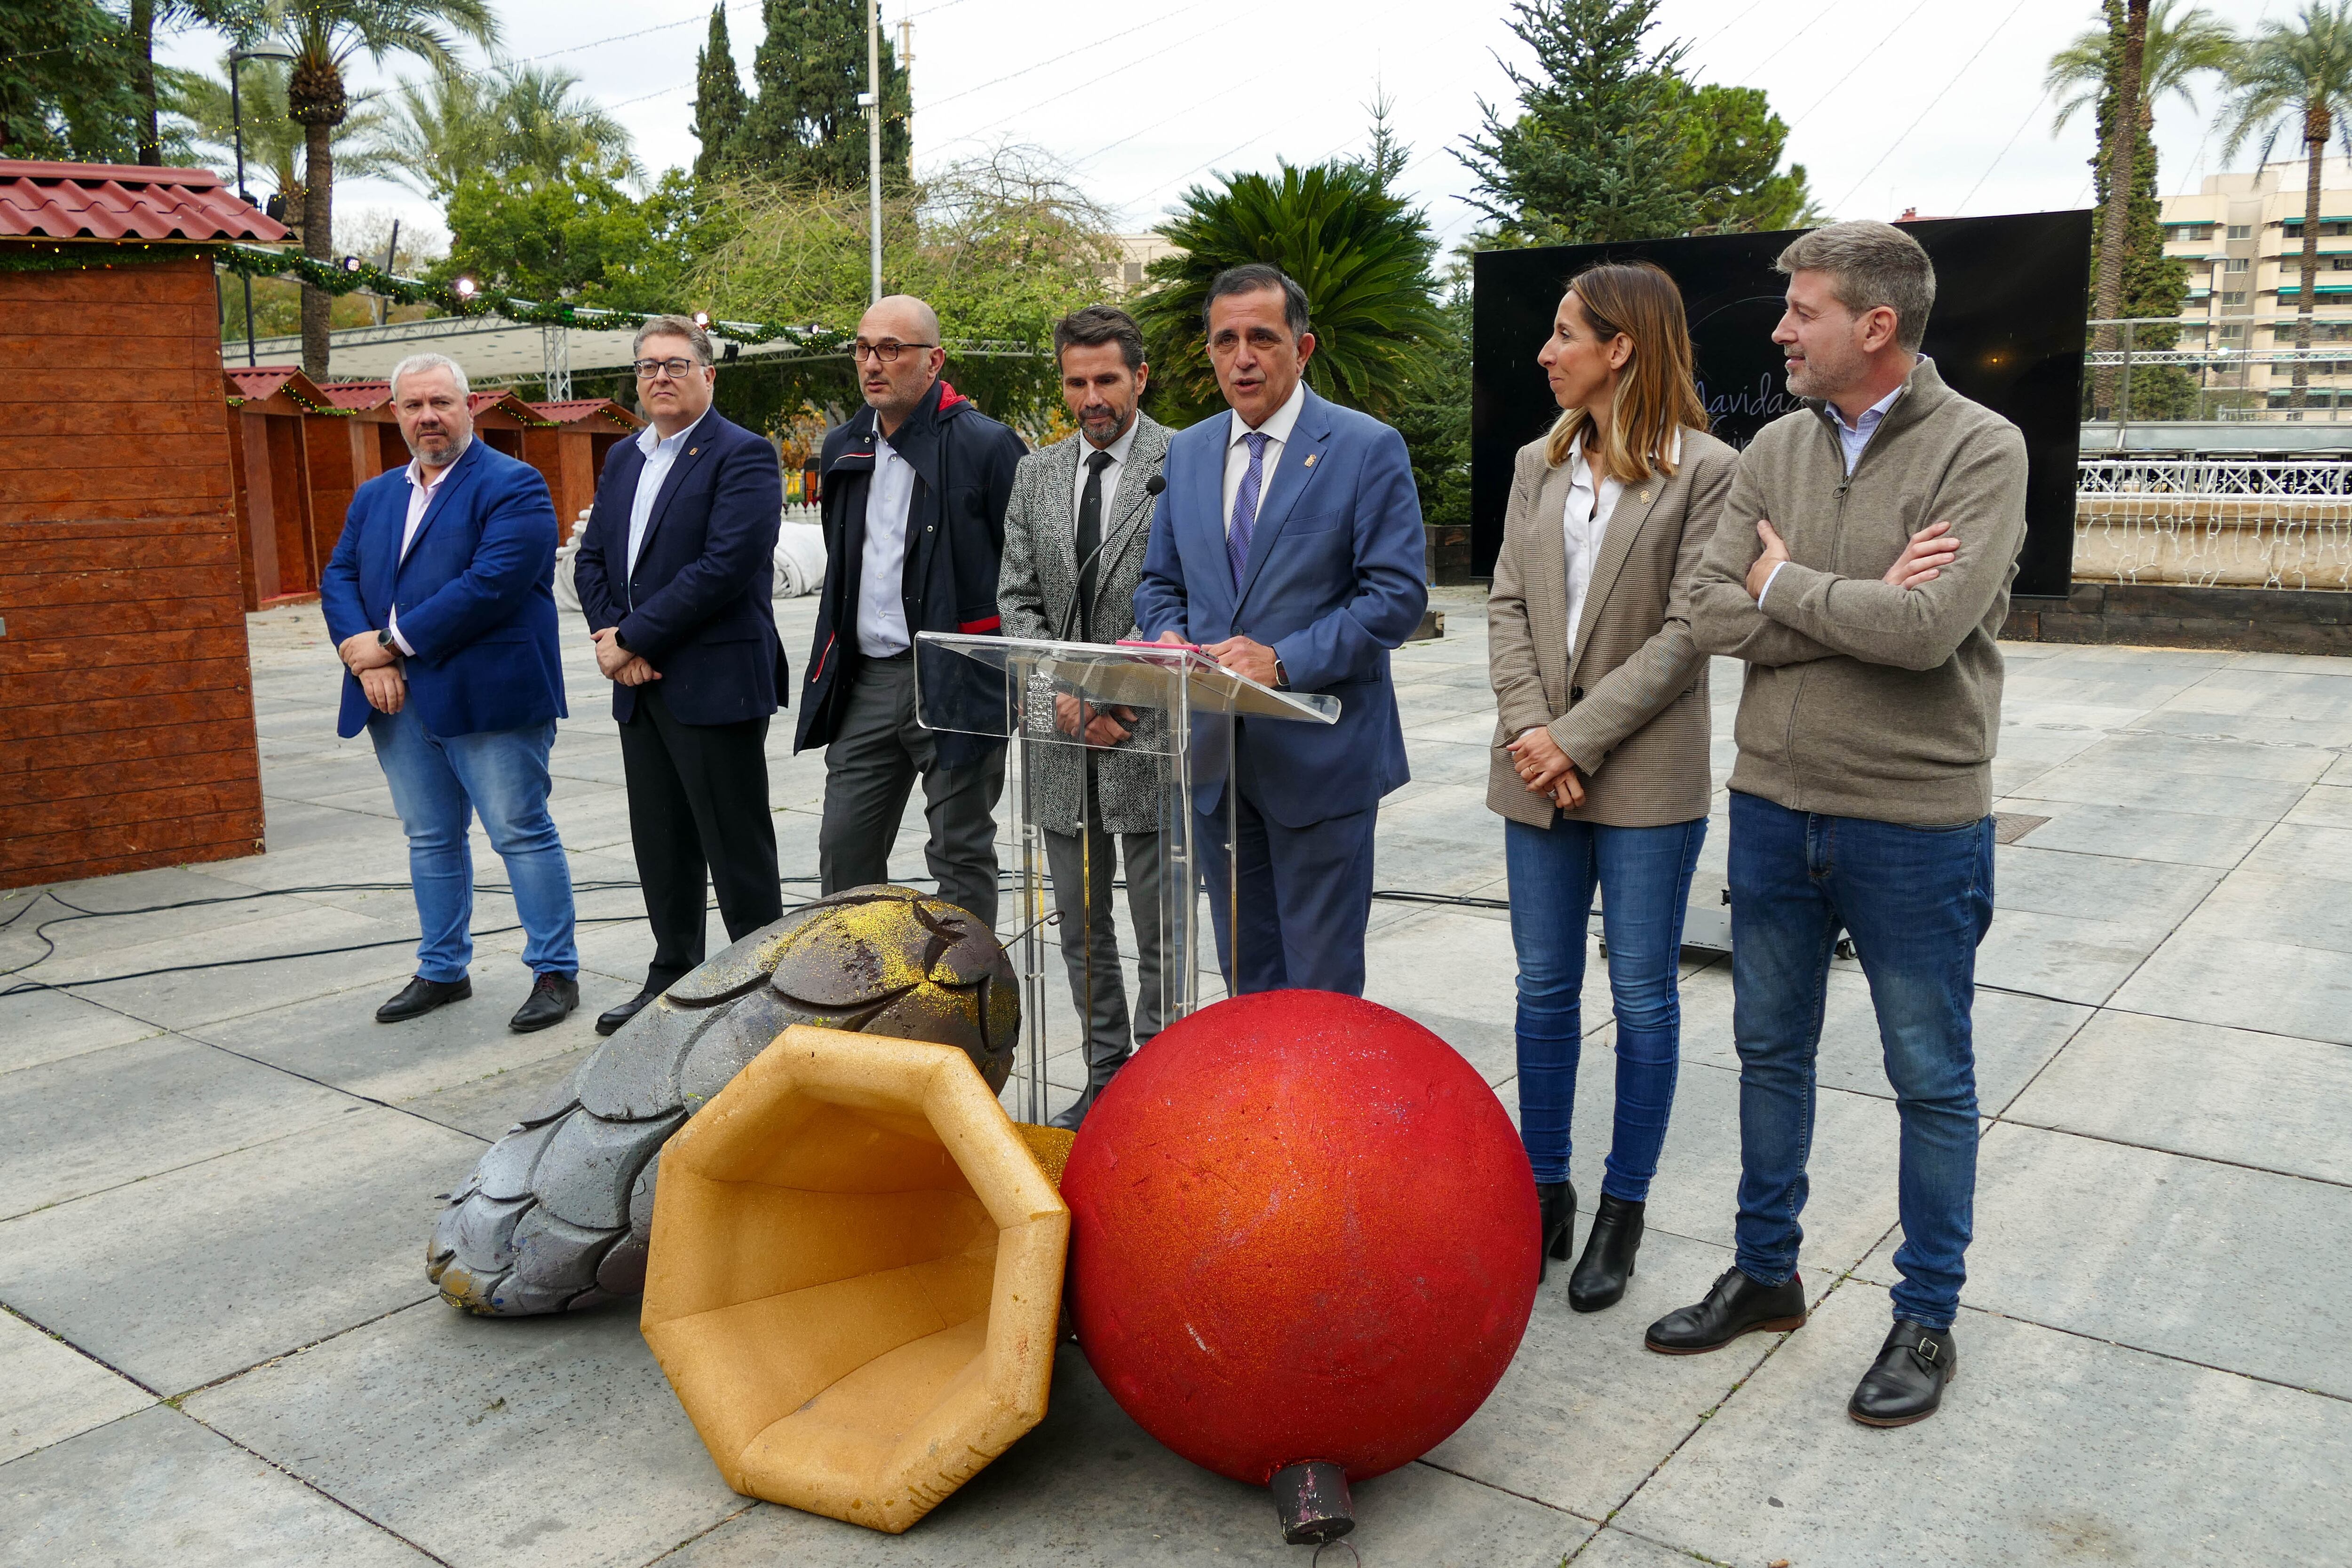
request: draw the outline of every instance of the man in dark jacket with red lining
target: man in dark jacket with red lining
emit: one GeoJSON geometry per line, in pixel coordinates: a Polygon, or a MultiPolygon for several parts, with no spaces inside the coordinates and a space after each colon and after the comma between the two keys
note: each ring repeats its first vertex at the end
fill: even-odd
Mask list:
{"type": "MultiPolygon", "coordinates": [[[[889,880],[888,856],[916,777],[922,778],[929,831],[925,858],[941,897],[993,927],[998,900],[993,812],[1003,784],[1003,740],[979,733],[924,729],[916,721],[915,637],[925,630],[984,634],[1000,629],[995,600],[1006,507],[1024,442],[940,379],[945,358],[937,315],[919,299],[891,295],[873,305],[860,321],[853,353],[867,408],[827,435],[822,453],[824,523],[828,560],[794,750],[826,746],[827,780],[819,842],[823,892],[889,880]]],[[[925,676],[970,681],[980,668],[966,659],[936,658],[924,663],[925,676]]],[[[1003,724],[1001,687],[993,700],[974,703],[1003,724]]]]}

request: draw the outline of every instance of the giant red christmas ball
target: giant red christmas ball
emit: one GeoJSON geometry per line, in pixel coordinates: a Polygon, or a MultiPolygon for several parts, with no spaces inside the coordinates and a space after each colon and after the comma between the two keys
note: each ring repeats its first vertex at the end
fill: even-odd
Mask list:
{"type": "Polygon", "coordinates": [[[1327,992],[1288,991],[1249,995],[1207,1007],[1165,1030],[1122,1069],[1085,1119],[1061,1186],[1072,1212],[1070,1301],[1081,1347],[1118,1404],[1160,1442],[1202,1467],[1252,1485],[1303,1460],[1336,1462],[1358,1481],[1423,1455],[1473,1415],[1498,1381],[1523,1337],[1538,1279],[1538,1218],[1529,1164],[1505,1108],[1468,1063],[1426,1027],[1381,1006],[1327,992]]]}

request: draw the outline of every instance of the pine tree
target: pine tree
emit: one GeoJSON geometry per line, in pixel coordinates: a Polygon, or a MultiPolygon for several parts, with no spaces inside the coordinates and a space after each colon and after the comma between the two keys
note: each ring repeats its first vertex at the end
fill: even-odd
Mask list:
{"type": "Polygon", "coordinates": [[[1681,121],[1688,90],[1679,67],[1688,46],[1675,41],[1654,50],[1645,43],[1660,0],[1514,0],[1511,31],[1535,52],[1538,75],[1507,67],[1520,100],[1514,114],[1481,100],[1485,132],[1456,154],[1478,179],[1471,202],[1500,224],[1498,237],[1507,243],[1591,243],[1680,235],[1697,226],[1698,203],[1678,176],[1687,155],[1681,121]]]}
{"type": "Polygon", "coordinates": [[[701,144],[692,170],[698,180],[713,176],[729,154],[730,145],[743,126],[751,101],[742,87],[732,55],[723,1],[713,5],[706,45],[698,54],[698,85],[691,132],[701,144]]]}
{"type": "Polygon", "coordinates": [[[1688,89],[1681,121],[1685,150],[1679,183],[1696,198],[1696,233],[1763,232],[1802,226],[1812,200],[1803,165],[1780,166],[1789,134],[1789,126],[1772,110],[1762,89],[1708,85],[1688,89]]]}
{"type": "MultiPolygon", "coordinates": [[[[866,0],[764,0],[765,37],[755,54],[753,78],[756,96],[730,150],[732,161],[747,170],[803,188],[847,189],[865,186],[868,174],[867,121],[856,100],[866,85],[866,0]]],[[[886,38],[881,47],[884,115],[883,158],[886,184],[903,190],[911,177],[911,99],[907,79],[886,38]]]]}

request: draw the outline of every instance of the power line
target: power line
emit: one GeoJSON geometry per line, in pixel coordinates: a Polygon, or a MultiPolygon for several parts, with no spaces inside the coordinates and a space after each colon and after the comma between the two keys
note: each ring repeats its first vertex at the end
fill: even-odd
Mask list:
{"type": "Polygon", "coordinates": [[[1202,0],[1194,0],[1192,4],[1161,14],[1122,32],[1091,41],[1077,47],[933,101],[925,108],[934,111],[946,104],[1060,63],[1081,54],[1099,48],[1198,8],[1202,0]]]}
{"type": "Polygon", "coordinates": [[[1070,166],[1074,170],[1085,167],[1118,147],[1195,112],[1202,106],[1213,102],[1264,79],[1285,66],[1276,66],[1234,84],[1207,98],[1189,100],[1177,111],[1103,146],[1070,166]]]}
{"type": "MultiPolygon", "coordinates": [[[[1225,26],[1229,18],[1220,18],[1202,28],[1156,51],[1089,78],[1084,85],[1091,86],[1145,65],[1160,63],[1168,50],[1177,48],[1213,33],[1225,26]]],[[[1061,101],[1069,95],[1065,91],[1058,90],[1045,99],[1024,106],[998,119],[940,143],[941,147],[952,146],[961,142],[978,139],[990,131],[1021,118],[1040,109],[1051,106],[1061,101]]],[[[1188,112],[1208,100],[1189,100],[1185,109],[1179,113],[1188,112]]],[[[929,109],[937,109],[935,105],[924,106],[929,109]]],[[[1272,72],[1260,72],[1261,77],[1272,72]]],[[[968,89],[975,92],[980,89],[968,89]]]]}
{"type": "MultiPolygon", "coordinates": [[[[1916,5],[1859,57],[1859,60],[1867,60],[1883,49],[1926,8],[1929,0],[1920,0],[1920,4],[1916,5]]],[[[1836,96],[1846,86],[1842,78],[1839,82],[1814,100],[1790,123],[1790,131],[1793,131],[1832,98],[1836,96]]]]}
{"type": "Polygon", "coordinates": [[[2007,156],[2024,130],[2036,118],[2052,93],[2046,87],[2042,96],[2038,99],[1984,173],[1954,209],[1956,214],[1964,214],[1969,202],[2007,156]]]}
{"type": "Polygon", "coordinates": [[[1836,8],[1844,0],[1830,0],[1824,6],[1801,26],[1783,39],[1780,47],[1747,69],[1740,79],[1739,85],[1747,85],[1768,65],[1801,39],[1832,10],[1836,8]]]}
{"type": "Polygon", "coordinates": [[[1842,207],[1857,195],[1867,182],[1927,117],[2026,5],[2030,0],[2019,0],[2019,4],[1998,23],[1979,47],[1928,102],[1918,116],[1881,154],[1837,205],[1842,207]]]}

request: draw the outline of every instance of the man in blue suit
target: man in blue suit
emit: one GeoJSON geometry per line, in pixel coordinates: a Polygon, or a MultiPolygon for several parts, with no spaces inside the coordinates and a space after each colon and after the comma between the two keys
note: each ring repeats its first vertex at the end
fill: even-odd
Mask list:
{"type": "Polygon", "coordinates": [[[1338,697],[1342,710],[1335,726],[1268,720],[1237,720],[1231,767],[1196,770],[1194,804],[1202,845],[1220,852],[1227,837],[1226,790],[1234,790],[1235,890],[1223,886],[1221,852],[1202,857],[1223,963],[1236,994],[1291,987],[1362,994],[1378,801],[1409,779],[1389,657],[1417,626],[1426,605],[1423,529],[1406,447],[1395,429],[1316,395],[1301,379],[1315,348],[1304,290],[1276,267],[1255,263],[1224,270],[1213,281],[1203,316],[1211,360],[1230,409],[1171,438],[1134,613],[1144,637],[1194,646],[1228,668],[1272,688],[1338,697]]]}
{"type": "Polygon", "coordinates": [[[773,560],[783,503],[780,463],[768,440],[727,420],[711,407],[717,374],[709,336],[692,319],[667,315],[648,320],[636,333],[633,356],[640,401],[653,423],[634,440],[614,446],[575,558],[574,579],[602,671],[614,681],[613,713],[619,723],[634,848],[656,947],[641,992],[597,1018],[598,1033],[610,1035],[705,959],[707,874],[731,942],[782,918],[777,848],[770,807],[765,737],[788,675],[772,607],[773,560]]]}
{"type": "Polygon", "coordinates": [[[323,616],[346,668],[338,732],[347,738],[368,730],[406,834],[421,931],[416,975],[375,1014],[380,1022],[399,1022],[470,995],[472,875],[467,821],[477,815],[505,865],[527,941],[521,957],[534,976],[531,992],[509,1026],[523,1033],[557,1024],[578,1005],[572,890],[565,855],[548,809],[550,752],[565,704],[551,582],[558,526],[547,487],[536,470],[473,439],[467,377],[454,361],[430,353],[404,359],[390,381],[396,417],[415,460],[359,487],[320,585],[323,616]]]}

